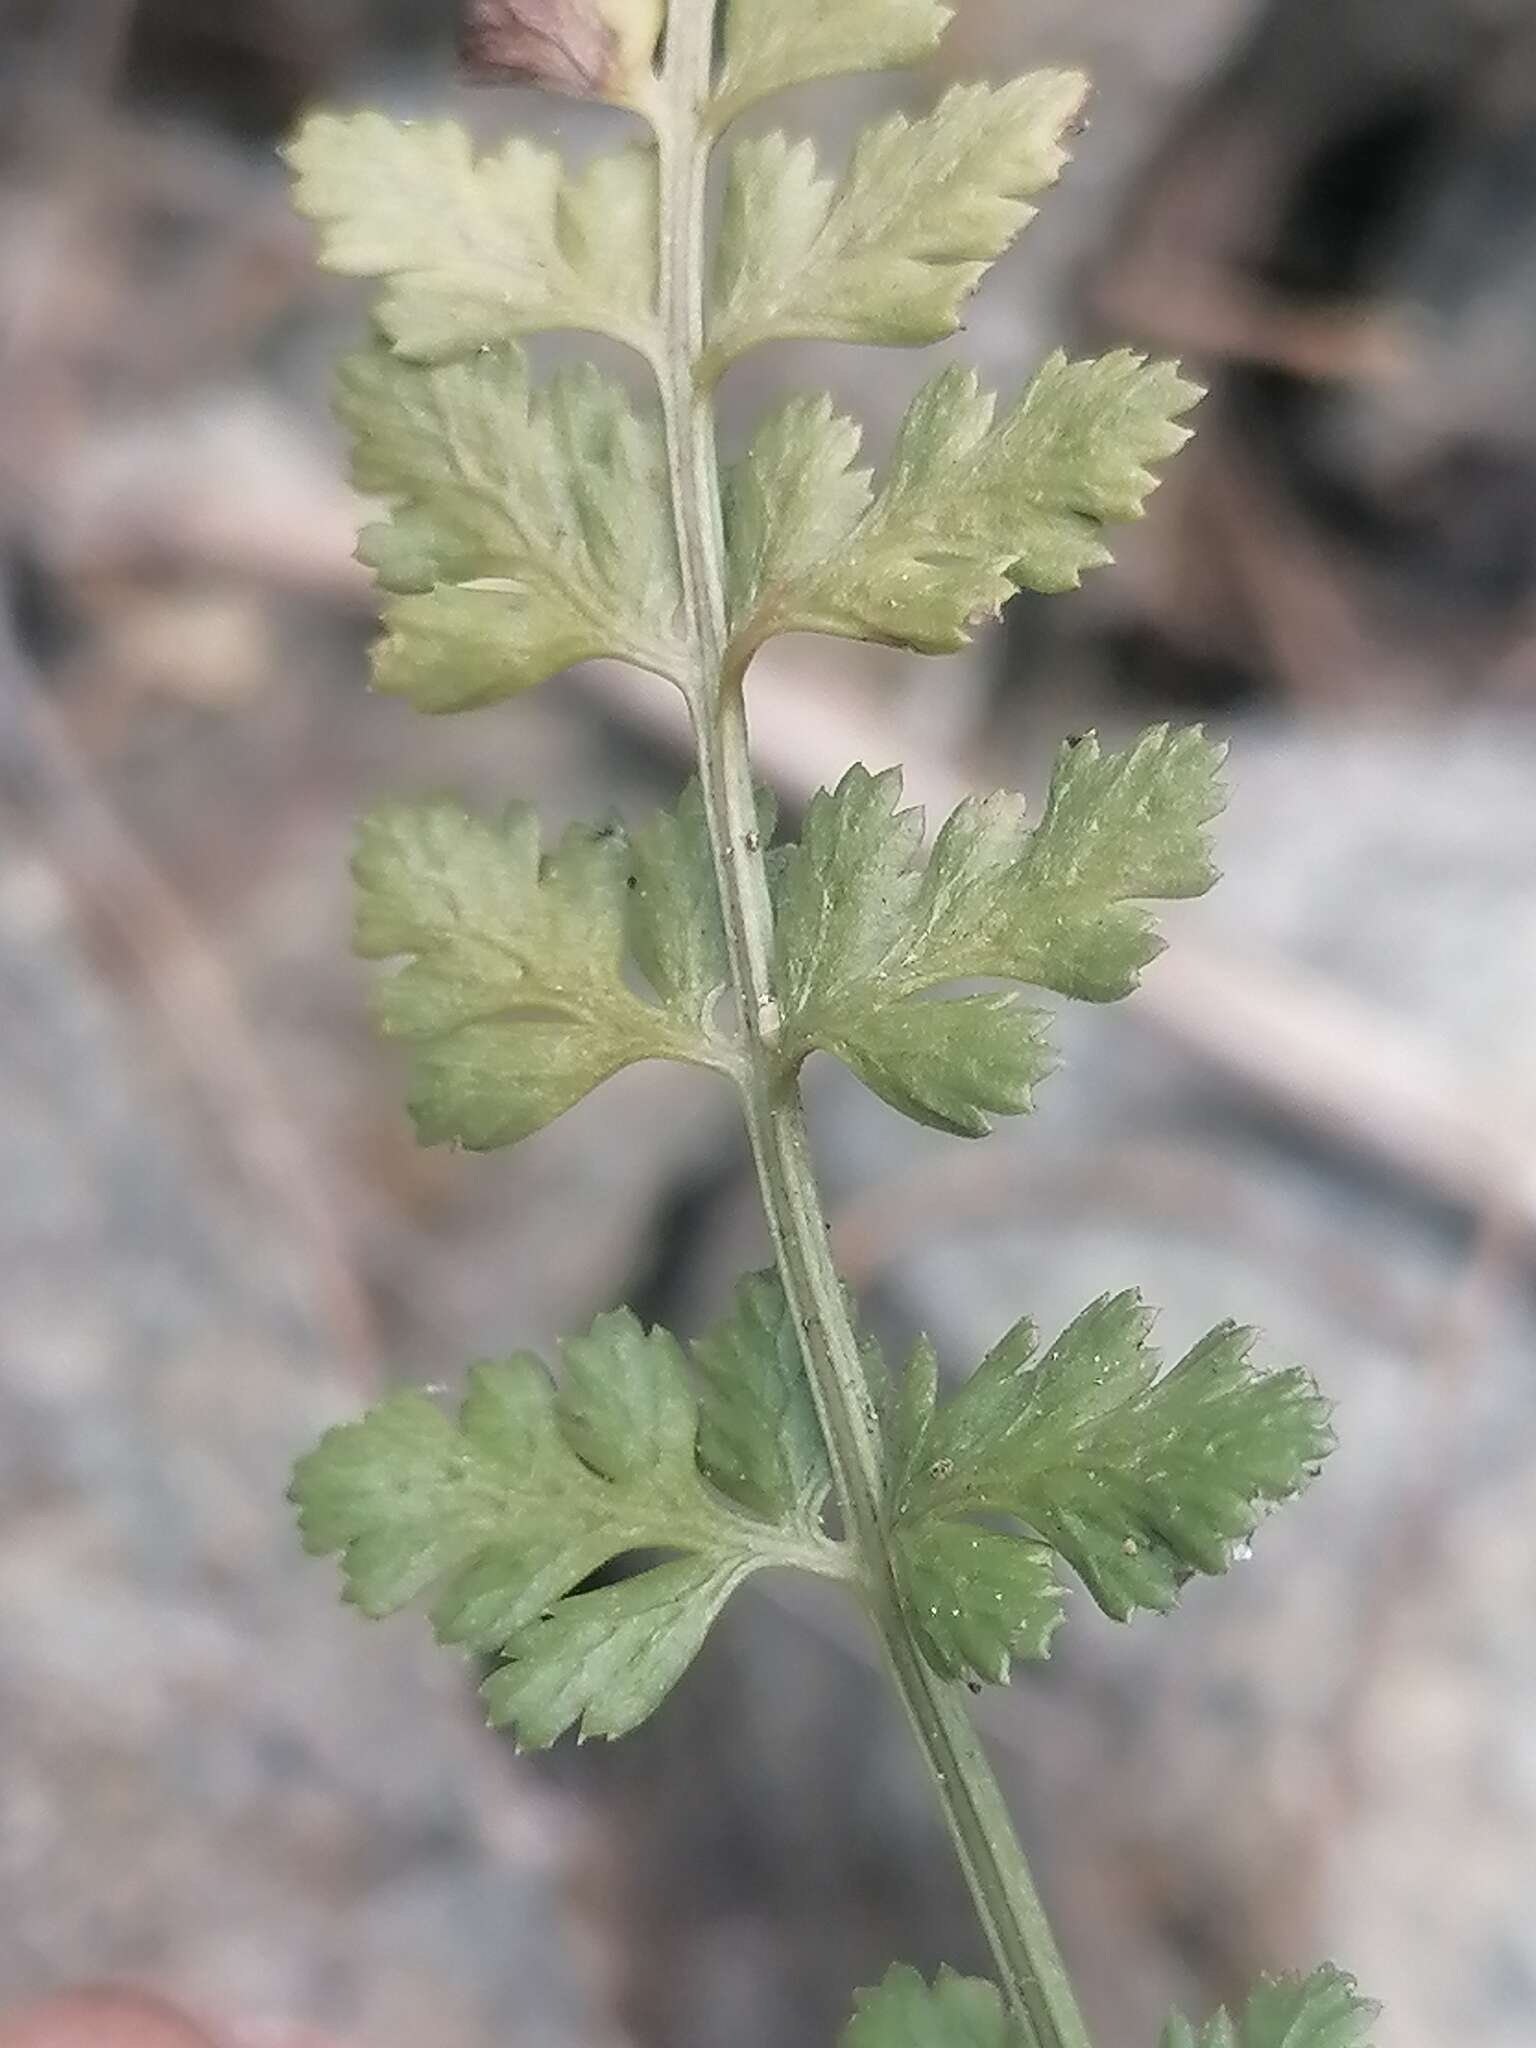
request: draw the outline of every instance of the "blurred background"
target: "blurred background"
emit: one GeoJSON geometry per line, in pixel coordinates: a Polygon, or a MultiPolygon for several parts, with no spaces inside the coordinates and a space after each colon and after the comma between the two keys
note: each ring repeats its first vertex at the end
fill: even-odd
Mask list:
{"type": "MultiPolygon", "coordinates": [[[[425,722],[363,691],[371,608],[326,398],[332,359],[362,325],[361,293],[315,273],[273,146],[313,99],[535,124],[583,151],[619,127],[582,109],[454,86],[444,0],[0,0],[0,1975],[0,2004],[111,1975],[171,1993],[210,2019],[316,2029],[355,2048],[758,2048],[827,2041],[889,1958],[985,1964],[903,1727],[842,1611],[792,1587],[744,1594],[666,1711],[624,1745],[522,1760],[478,1725],[471,1671],[432,1650],[419,1620],[368,1629],[336,1608],[334,1574],[301,1560],[281,1494],[294,1452],[396,1379],[454,1381],[468,1357],[550,1342],[619,1300],[693,1331],[766,1250],[731,1103],[697,1075],[637,1069],[510,1156],[418,1152],[346,946],[350,820],[380,792],[536,796],[551,822],[666,800],[684,769],[660,686],[596,669],[474,720],[425,722]]],[[[1040,60],[1086,63],[1099,90],[1077,165],[978,302],[964,349],[1011,389],[1048,345],[1128,340],[1183,356],[1210,388],[1197,439],[1109,571],[1072,602],[1023,598],[966,659],[938,665],[808,640],[771,649],[753,690],[762,761],[789,813],[852,759],[901,760],[934,806],[977,782],[1038,788],[1064,732],[1201,716],[1234,742],[1223,890],[1171,919],[1174,948],[1129,1005],[1065,1021],[1067,1062],[1032,1119],[972,1148],[915,1132],[831,1068],[810,1076],[842,1258],[885,1337],[929,1329],[959,1371],[1025,1309],[1052,1330],[1106,1287],[1142,1286],[1173,1349],[1225,1314],[1262,1324],[1271,1358],[1305,1360],[1337,1398],[1343,1447],[1321,1486],[1170,1620],[1118,1631],[1077,1603],[1055,1659],[982,1708],[1102,2048],[1148,2048],[1167,2009],[1238,1995],[1256,1971],[1338,1955],[1388,2006],[1379,2048],[1515,2048],[1536,2038],[1536,1047],[1536,20],[1525,0],[966,0],[934,75],[818,89],[772,110],[837,152],[875,106],[1040,60]]],[[[731,435],[781,386],[826,381],[867,416],[877,451],[928,360],[799,347],[743,369],[728,391],[731,435]]]]}

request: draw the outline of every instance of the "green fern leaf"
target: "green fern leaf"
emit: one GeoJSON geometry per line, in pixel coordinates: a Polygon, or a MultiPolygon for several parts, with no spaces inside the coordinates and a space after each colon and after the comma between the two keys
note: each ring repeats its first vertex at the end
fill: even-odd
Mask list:
{"type": "Polygon", "coordinates": [[[754,1514],[816,1527],[832,1481],[827,1454],[805,1372],[798,1334],[778,1275],[763,1272],[740,1283],[732,1315],[692,1347],[702,1381],[699,1449],[701,1465],[719,1490],[754,1514]]]}
{"type": "Polygon", "coordinates": [[[757,344],[791,336],[915,345],[935,341],[957,331],[962,307],[988,268],[1034,215],[1028,200],[1055,182],[1067,157],[1061,139],[1088,90],[1080,73],[1040,72],[998,88],[974,85],[951,88],[930,116],[914,121],[896,114],[861,136],[841,185],[818,176],[814,148],[774,133],[738,144],[729,164],[707,362],[716,373],[757,344]]]}
{"type": "Polygon", "coordinates": [[[895,1965],[877,1988],[859,1993],[855,2017],[844,2031],[841,2048],[1018,2048],[1017,2036],[996,1986],[982,1980],[964,1978],[942,1967],[931,1988],[911,1966],[895,1965]]]}
{"type": "Polygon", "coordinates": [[[995,993],[930,1000],[921,998],[862,1008],[847,1005],[805,1042],[842,1060],[875,1094],[912,1120],[956,1136],[979,1138],[989,1135],[994,1116],[1025,1114],[1032,1108],[1035,1089],[1056,1067],[1045,1015],[1021,1005],[1012,995],[995,993]]]}
{"type": "Polygon", "coordinates": [[[1360,1996],[1353,1978],[1327,1964],[1306,1978],[1297,1975],[1263,1979],[1236,2020],[1223,2010],[1199,2029],[1177,2014],[1169,2021],[1162,2038],[1164,2048],[1364,2048],[1380,2007],[1360,1996]]]}
{"type": "Polygon", "coordinates": [[[1063,1597],[1049,1548],[967,1522],[937,1520],[898,1529],[892,1539],[898,1586],[920,1648],[930,1666],[944,1679],[1007,1685],[1013,1659],[1041,1660],[1048,1655],[1052,1638],[1063,1617],[1063,1597]]]}
{"type": "MultiPolygon", "coordinates": [[[[760,1568],[790,1566],[842,1576],[842,1551],[821,1533],[818,1498],[800,1488],[793,1501],[756,1495],[750,1512],[715,1484],[703,1447],[701,1411],[686,1358],[673,1338],[623,1311],[599,1318],[587,1337],[565,1343],[560,1388],[530,1353],[475,1368],[457,1421],[420,1392],[395,1395],[358,1422],[331,1431],[296,1470],[293,1492],[307,1549],[341,1556],[348,1598],[371,1617],[391,1614],[434,1589],[433,1623],[440,1640],[504,1659],[483,1688],[493,1723],[513,1726],[525,1747],[545,1747],[578,1720],[587,1735],[620,1736],[646,1717],[690,1662],[716,1613],[738,1584],[760,1568]],[[670,1558],[593,1592],[574,1590],[601,1567],[654,1550],[670,1558]]],[[[759,1284],[748,1283],[734,1319],[708,1340],[715,1353],[731,1349],[745,1372],[782,1378],[786,1368],[759,1284]]],[[[762,1403],[749,1420],[737,1405],[730,1437],[755,1473],[773,1465],[767,1433],[784,1424],[790,1439],[779,1454],[785,1469],[797,1470],[804,1454],[799,1420],[762,1403]]],[[[707,1440],[722,1441],[718,1412],[707,1440]]]]}
{"type": "Polygon", "coordinates": [[[1049,1547],[966,1519],[902,1514],[901,1504],[949,1476],[943,1455],[935,1459],[929,1445],[938,1394],[938,1361],[930,1342],[922,1339],[905,1373],[887,1391],[884,1403],[888,1496],[894,1507],[889,1533],[896,1580],[912,1630],[928,1663],[943,1679],[1006,1685],[1013,1658],[1041,1659],[1048,1655],[1051,1639],[1063,1616],[1063,1598],[1049,1547]]]}
{"type": "Polygon", "coordinates": [[[846,471],[860,442],[856,426],[801,398],[764,424],[726,482],[736,641],[748,650],[776,634],[802,630],[892,644],[935,655],[960,649],[977,623],[996,614],[1018,586],[1050,594],[1077,587],[1084,572],[1111,559],[1102,534],[1107,523],[1139,518],[1156,480],[1149,466],[1174,454],[1189,436],[1178,420],[1201,396],[1171,365],[1121,351],[1079,363],[1055,353],[1002,420],[970,371],[946,370],[919,394],[905,420],[889,468],[872,499],[864,472],[846,471]]]}
{"type": "Polygon", "coordinates": [[[818,1048],[840,1058],[885,1100],[918,1120],[966,1137],[986,1134],[989,1115],[1022,1112],[1053,1063],[1043,1015],[999,994],[931,999],[933,991],[966,979],[1001,979],[1099,1002],[1126,995],[1161,947],[1143,901],[1199,895],[1214,881],[1205,827],[1220,808],[1220,751],[1196,731],[1158,727],[1123,754],[1104,756],[1091,736],[1063,749],[1040,824],[1027,831],[1022,800],[1005,794],[966,800],[944,825],[925,864],[921,862],[922,814],[900,810],[901,775],[852,769],[834,793],[818,793],[808,810],[801,842],[785,860],[778,928],[778,968],[785,1009],[785,1042],[794,1057],[818,1048]]]}
{"type": "Polygon", "coordinates": [[[646,352],[654,346],[657,290],[657,203],[654,158],[639,148],[596,159],[578,174],[569,174],[558,155],[523,138],[512,138],[478,161],[467,133],[455,121],[396,122],[378,113],[312,115],[283,152],[296,175],[295,204],[321,231],[321,261],[335,272],[384,281],[378,323],[399,354],[422,362],[442,362],[538,329],[565,328],[605,332],[646,352]]]}
{"type": "Polygon", "coordinates": [[[661,810],[629,836],[629,945],[641,972],[662,1002],[708,1031],[715,1006],[729,979],[729,963],[702,799],[697,780],[689,780],[674,811],[661,810]]]}
{"type": "Polygon", "coordinates": [[[546,1749],[579,1720],[582,1739],[621,1737],[647,1719],[687,1670],[728,1598],[754,1567],[745,1561],[716,1562],[701,1557],[662,1564],[613,1585],[566,1598],[549,1616],[531,1624],[508,1648],[512,1655],[482,1686],[491,1725],[514,1727],[521,1749],[546,1749]]]}
{"type": "Polygon", "coordinates": [[[541,858],[538,820],[530,806],[512,805],[498,824],[474,818],[452,803],[384,806],[362,821],[353,867],[357,890],[356,947],[365,958],[408,960],[379,990],[376,1007],[383,1030],[417,1048],[411,1106],[423,1143],[452,1141],[479,1150],[513,1143],[539,1129],[620,1069],[651,1057],[729,1068],[726,1050],[707,1034],[700,994],[681,958],[707,959],[714,938],[703,903],[672,877],[664,884],[651,861],[644,910],[636,908],[629,847],[622,832],[570,828],[553,854],[541,858]],[[647,1002],[629,986],[625,973],[626,933],[664,913],[672,915],[679,979],[657,975],[659,1003],[647,1002]]]}
{"type": "MultiPolygon", "coordinates": [[[[843,2035],[843,2048],[1016,2048],[1019,2038],[995,1986],[941,1969],[931,1988],[909,1965],[894,1966],[877,1989],[859,1993],[857,2014],[843,2035]]],[[[1380,2008],[1359,1996],[1353,1979],[1329,1965],[1304,1978],[1264,1979],[1235,2023],[1224,2011],[1198,2031],[1178,2015],[1165,2028],[1161,2048],[1360,2048],[1380,2008]]]]}
{"type": "Polygon", "coordinates": [[[358,553],[394,598],[384,609],[385,635],[374,656],[376,686],[432,713],[461,710],[513,695],[584,659],[612,655],[676,680],[685,672],[676,634],[680,587],[660,428],[653,417],[635,413],[624,388],[585,364],[562,372],[543,390],[531,389],[522,350],[509,344],[436,369],[407,364],[379,348],[350,359],[342,371],[340,412],[354,445],[354,480],[360,490],[393,502],[391,518],[364,530],[358,553]]]}
{"type": "MultiPolygon", "coordinates": [[[[1138,1609],[1166,1611],[1190,1575],[1222,1573],[1249,1539],[1266,1507],[1297,1495],[1333,1446],[1327,1405],[1308,1376],[1296,1369],[1260,1373],[1251,1363],[1252,1331],[1219,1325],[1166,1374],[1148,1340],[1151,1316],[1133,1292],[1094,1302],[1041,1357],[1032,1325],[1018,1324],[947,1403],[937,1404],[933,1371],[917,1366],[917,1388],[906,1395],[901,1457],[893,1464],[893,1527],[936,1582],[944,1559],[965,1561],[958,1531],[971,1531],[974,1516],[1001,1517],[1031,1533],[1020,1554],[1020,1570],[1034,1577],[1042,1542],[1073,1568],[1103,1611],[1121,1621],[1138,1609]]],[[[969,1582],[962,1574],[951,1576],[953,1623],[980,1627],[969,1582]]],[[[968,1571],[980,1592],[1003,1568],[985,1547],[968,1571]]],[[[996,1677],[977,1660],[977,1676],[996,1677]]]]}
{"type": "Polygon", "coordinates": [[[871,71],[914,63],[935,48],[953,12],[942,0],[824,0],[728,0],[724,10],[724,61],[718,91],[708,117],[717,130],[755,101],[797,84],[842,73],[871,71]]]}
{"type": "Polygon", "coordinates": [[[765,617],[794,590],[812,581],[860,523],[872,500],[870,471],[851,467],[862,441],[857,424],[835,414],[830,397],[797,397],[762,423],[745,458],[724,479],[731,614],[739,629],[755,618],[765,617]]]}

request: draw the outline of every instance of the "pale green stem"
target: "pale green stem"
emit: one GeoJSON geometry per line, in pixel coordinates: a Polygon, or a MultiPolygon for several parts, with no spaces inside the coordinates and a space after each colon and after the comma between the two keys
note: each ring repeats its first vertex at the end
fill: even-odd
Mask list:
{"type": "Polygon", "coordinates": [[[959,1689],[936,1678],[920,1654],[897,1595],[883,1504],[881,1438],[854,1331],[827,1244],[827,1223],[816,1183],[794,1062],[782,1050],[773,978],[772,915],[750,766],[741,667],[730,662],[722,512],[712,402],[704,375],[705,200],[711,133],[704,117],[712,76],[715,0],[671,0],[666,61],[655,119],[660,154],[662,355],[656,366],[663,394],[673,499],[692,654],[689,696],[698,738],[698,765],[727,937],[733,985],[748,1056],[742,1086],[753,1153],[782,1281],[799,1330],[845,1527],[859,1557],[863,1590],[913,1727],[936,1781],[947,1820],[1007,1993],[1032,2048],[1090,2048],[1090,2043],[1000,1789],[977,1739],[959,1689]]]}

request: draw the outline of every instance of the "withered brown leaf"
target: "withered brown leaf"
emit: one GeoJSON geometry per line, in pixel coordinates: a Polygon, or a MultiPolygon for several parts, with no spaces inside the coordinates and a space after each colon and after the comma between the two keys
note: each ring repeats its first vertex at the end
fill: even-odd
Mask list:
{"type": "Polygon", "coordinates": [[[607,98],[619,39],[594,0],[460,0],[459,51],[464,75],[476,83],[528,83],[579,97],[607,98]]]}

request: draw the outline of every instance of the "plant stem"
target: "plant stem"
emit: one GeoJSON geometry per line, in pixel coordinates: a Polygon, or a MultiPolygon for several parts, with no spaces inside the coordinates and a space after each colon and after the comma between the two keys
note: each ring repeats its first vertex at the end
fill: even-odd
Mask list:
{"type": "Polygon", "coordinates": [[[674,509],[692,654],[689,696],[698,743],[698,766],[747,1061],[742,1086],[751,1145],[782,1282],[802,1339],[812,1393],[827,1444],[845,1529],[860,1559],[864,1594],[917,1738],[933,1773],[950,1830],[1010,2001],[1032,2048],[1090,2048],[1090,2042],[999,1786],[979,1744],[958,1688],[937,1679],[923,1659],[900,1607],[885,1520],[880,1425],[827,1240],[795,1065],[782,1051],[772,971],[772,917],[750,765],[741,664],[730,659],[721,499],[711,394],[703,376],[706,237],[705,200],[711,137],[703,117],[712,79],[715,0],[671,0],[662,87],[655,113],[661,181],[661,358],[656,365],[663,398],[674,509]]]}

